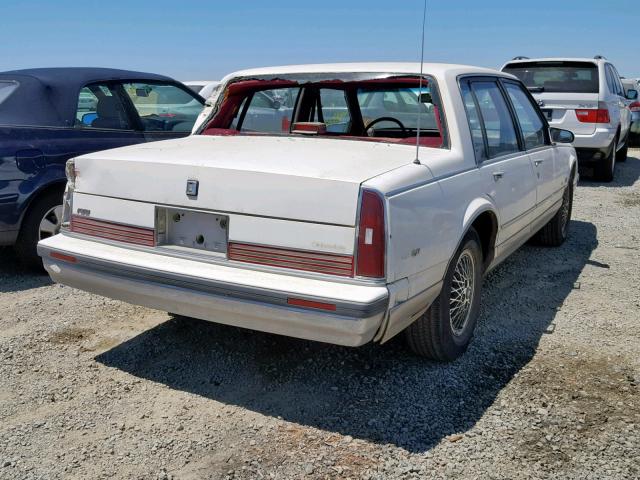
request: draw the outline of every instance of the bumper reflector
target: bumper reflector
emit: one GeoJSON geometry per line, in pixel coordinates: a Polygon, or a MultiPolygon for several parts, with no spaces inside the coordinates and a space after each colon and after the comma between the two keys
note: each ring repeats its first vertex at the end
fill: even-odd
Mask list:
{"type": "Polygon", "coordinates": [[[289,305],[307,308],[319,309],[331,311],[336,311],[336,304],[331,304],[314,301],[306,300],[297,298],[287,297],[287,302],[289,305]]]}
{"type": "Polygon", "coordinates": [[[50,253],[50,257],[55,259],[60,260],[71,263],[77,263],[77,258],[73,256],[54,251],[50,253]]]}

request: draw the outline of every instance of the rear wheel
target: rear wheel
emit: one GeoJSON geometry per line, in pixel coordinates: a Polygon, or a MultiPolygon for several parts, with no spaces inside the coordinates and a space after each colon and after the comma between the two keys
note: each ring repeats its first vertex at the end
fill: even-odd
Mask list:
{"type": "Polygon", "coordinates": [[[425,314],[407,328],[405,334],[409,348],[418,355],[441,361],[452,361],[462,355],[466,350],[472,337],[479,312],[480,296],[483,274],[483,260],[479,237],[475,230],[471,229],[464,238],[447,271],[440,294],[425,314]]]}
{"type": "Polygon", "coordinates": [[[45,194],[36,200],[27,213],[23,221],[19,236],[16,243],[15,248],[22,263],[29,268],[42,269],[42,262],[37,253],[37,244],[39,240],[44,239],[59,233],[62,219],[62,192],[56,190],[45,194]]]}
{"type": "Polygon", "coordinates": [[[605,182],[611,182],[614,178],[616,159],[616,149],[618,142],[618,138],[616,137],[610,149],[610,152],[608,156],[602,163],[598,164],[595,170],[595,175],[596,179],[605,182]]]}

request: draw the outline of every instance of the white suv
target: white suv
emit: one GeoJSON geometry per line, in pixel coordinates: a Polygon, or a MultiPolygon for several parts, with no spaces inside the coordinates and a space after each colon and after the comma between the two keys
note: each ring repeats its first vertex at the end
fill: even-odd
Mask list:
{"type": "MultiPolygon", "coordinates": [[[[597,55],[594,59],[582,58],[537,58],[517,57],[503,66],[502,71],[515,75],[527,86],[540,106],[551,126],[572,131],[575,136],[575,146],[580,164],[594,169],[595,177],[600,180],[609,181],[613,180],[616,161],[626,161],[631,116],[625,91],[620,80],[620,76],[614,66],[603,57],[597,55]]],[[[627,92],[632,96],[638,93],[627,92]]]]}

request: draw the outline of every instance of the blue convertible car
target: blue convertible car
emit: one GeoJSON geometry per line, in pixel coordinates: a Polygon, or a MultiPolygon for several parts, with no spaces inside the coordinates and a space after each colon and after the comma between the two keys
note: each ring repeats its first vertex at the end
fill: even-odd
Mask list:
{"type": "Polygon", "coordinates": [[[0,72],[0,245],[15,245],[16,251],[25,263],[32,266],[41,266],[36,250],[38,240],[57,233],[60,223],[62,196],[65,184],[65,162],[70,158],[86,153],[144,142],[180,137],[188,135],[205,102],[201,97],[180,83],[168,77],[145,73],[99,68],[49,68],[0,72]]]}

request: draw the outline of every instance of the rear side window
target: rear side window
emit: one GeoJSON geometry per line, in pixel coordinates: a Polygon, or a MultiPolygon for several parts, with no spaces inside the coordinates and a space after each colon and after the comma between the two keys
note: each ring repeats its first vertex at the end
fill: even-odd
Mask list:
{"type": "Polygon", "coordinates": [[[623,88],[621,82],[619,75],[615,69],[611,65],[607,64],[606,67],[606,75],[607,83],[610,92],[617,95],[624,96],[623,88]]]}
{"type": "Polygon", "coordinates": [[[131,130],[132,126],[124,105],[119,95],[116,87],[112,84],[93,84],[82,88],[79,94],[78,101],[75,126],[83,128],[113,129],[120,130],[131,130]]]}
{"type": "Polygon", "coordinates": [[[537,109],[520,85],[509,82],[505,82],[504,84],[513,106],[524,138],[525,146],[527,150],[543,146],[546,144],[545,131],[545,125],[538,113],[537,109]]]}
{"type": "Polygon", "coordinates": [[[474,97],[467,82],[460,85],[461,87],[462,96],[467,115],[476,159],[480,162],[487,159],[485,151],[484,136],[479,112],[475,102],[474,97]]]}
{"type": "Polygon", "coordinates": [[[599,93],[599,78],[597,64],[590,62],[550,61],[541,61],[539,62],[522,62],[508,65],[502,70],[517,77],[532,91],[541,92],[599,93]]]}
{"type": "Polygon", "coordinates": [[[505,99],[497,83],[493,81],[472,81],[470,85],[481,115],[484,128],[484,132],[488,151],[488,157],[493,158],[505,155],[519,151],[518,141],[514,124],[505,99]]]}
{"type": "Polygon", "coordinates": [[[18,87],[18,83],[13,81],[0,81],[0,104],[6,100],[18,87]]]}

